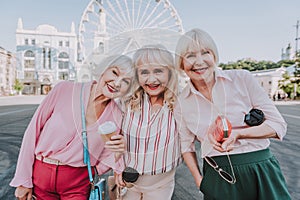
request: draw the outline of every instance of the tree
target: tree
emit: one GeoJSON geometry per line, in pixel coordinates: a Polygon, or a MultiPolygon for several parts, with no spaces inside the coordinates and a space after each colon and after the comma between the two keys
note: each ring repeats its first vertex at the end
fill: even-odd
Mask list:
{"type": "Polygon", "coordinates": [[[288,96],[290,99],[292,96],[292,94],[294,89],[294,85],[291,81],[291,77],[289,76],[287,72],[284,74],[283,75],[283,79],[279,81],[279,88],[283,90],[288,96]]]}
{"type": "Polygon", "coordinates": [[[296,63],[295,62],[294,60],[282,60],[277,63],[279,66],[288,67],[296,63]]]}
{"type": "Polygon", "coordinates": [[[13,87],[15,91],[16,90],[17,91],[20,96],[21,94],[22,89],[23,91],[24,85],[17,79],[15,79],[15,83],[13,87]]]}
{"type": "Polygon", "coordinates": [[[295,94],[294,99],[295,99],[300,96],[300,52],[297,52],[295,59],[295,63],[294,67],[295,65],[294,77],[292,81],[293,84],[294,82],[294,96],[295,94]]]}
{"type": "MultiPolygon", "coordinates": [[[[235,62],[231,62],[227,64],[222,63],[219,65],[223,70],[236,69],[243,69],[251,71],[255,71],[262,70],[278,68],[282,66],[281,63],[275,63],[271,61],[257,61],[249,59],[243,59],[235,62]]],[[[287,62],[284,64],[288,63],[290,62],[287,62]]],[[[286,65],[289,66],[291,65],[286,65]]]]}

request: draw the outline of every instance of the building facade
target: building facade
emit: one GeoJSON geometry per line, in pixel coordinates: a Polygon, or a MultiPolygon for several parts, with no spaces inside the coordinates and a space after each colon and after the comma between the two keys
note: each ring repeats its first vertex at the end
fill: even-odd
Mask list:
{"type": "Polygon", "coordinates": [[[295,57],[295,53],[294,55],[293,50],[290,44],[288,44],[288,46],[286,48],[281,50],[281,60],[291,60],[295,57]]]}
{"type": "MultiPolygon", "coordinates": [[[[106,14],[101,8],[99,11],[98,22],[96,26],[97,27],[91,39],[92,39],[93,43],[93,46],[87,47],[83,46],[82,42],[79,41],[78,46],[79,44],[78,55],[78,67],[77,80],[80,82],[85,82],[90,81],[97,78],[93,76],[93,69],[94,71],[95,67],[99,67],[99,65],[104,58],[108,56],[108,45],[109,41],[106,29],[106,14]],[[84,51],[88,49],[85,48],[90,48],[90,52],[84,51]]],[[[79,33],[86,32],[85,28],[84,23],[80,23],[79,28],[79,33]]],[[[87,14],[83,16],[83,22],[88,22],[88,16],[87,14]]],[[[93,9],[93,4],[89,4],[89,9],[93,9]]],[[[79,35],[80,40],[82,39],[79,35]]]]}
{"type": "Polygon", "coordinates": [[[46,24],[38,26],[35,30],[30,30],[24,29],[21,17],[18,21],[16,35],[17,78],[24,84],[23,94],[47,94],[52,87],[58,82],[62,80],[75,80],[76,78],[77,41],[77,36],[75,32],[75,26],[73,22],[71,25],[71,32],[60,32],[54,27],[46,24]]]}
{"type": "Polygon", "coordinates": [[[1,47],[0,48],[0,96],[3,95],[10,95],[14,93],[14,91],[13,86],[15,81],[16,75],[16,58],[14,54],[8,51],[1,47]]]}
{"type": "Polygon", "coordinates": [[[263,70],[251,72],[254,77],[256,78],[259,83],[264,89],[267,93],[269,97],[273,99],[274,95],[278,95],[278,93],[282,93],[283,92],[278,89],[279,84],[279,80],[283,79],[282,78],[282,76],[286,71],[287,70],[283,67],[279,68],[266,70],[263,70]]]}

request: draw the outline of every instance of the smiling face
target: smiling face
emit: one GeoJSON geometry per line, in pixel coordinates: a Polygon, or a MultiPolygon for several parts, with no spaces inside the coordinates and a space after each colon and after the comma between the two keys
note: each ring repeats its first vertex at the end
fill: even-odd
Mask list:
{"type": "Polygon", "coordinates": [[[198,81],[210,82],[214,77],[214,73],[215,65],[216,65],[214,56],[212,52],[212,51],[205,49],[201,49],[197,50],[189,51],[183,56],[183,69],[185,72],[190,78],[193,83],[197,82],[198,81]]]}
{"type": "Polygon", "coordinates": [[[99,86],[102,91],[103,95],[109,98],[117,98],[125,95],[127,92],[130,86],[131,82],[131,76],[125,71],[116,66],[112,66],[112,67],[107,68],[102,75],[100,79],[99,86]]]}
{"type": "Polygon", "coordinates": [[[137,75],[139,84],[150,97],[157,97],[162,95],[166,89],[167,86],[169,81],[169,70],[167,67],[155,64],[145,64],[139,63],[138,67],[137,68],[137,75]]]}
{"type": "Polygon", "coordinates": [[[176,68],[179,70],[183,70],[189,77],[194,86],[198,85],[199,86],[209,85],[213,85],[214,81],[214,71],[218,64],[219,58],[217,47],[214,41],[210,35],[206,32],[200,29],[195,28],[187,32],[179,38],[176,48],[175,58],[176,68]]]}

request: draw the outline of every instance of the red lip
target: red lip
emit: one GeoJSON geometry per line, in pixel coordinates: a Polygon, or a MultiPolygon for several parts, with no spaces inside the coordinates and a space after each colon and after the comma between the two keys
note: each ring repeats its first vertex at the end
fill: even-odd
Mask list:
{"type": "Polygon", "coordinates": [[[198,74],[201,74],[205,72],[208,68],[207,66],[206,68],[194,69],[192,71],[198,74]]]}
{"type": "Polygon", "coordinates": [[[147,85],[147,87],[151,90],[155,90],[161,85],[157,84],[155,85],[147,85]]]}
{"type": "Polygon", "coordinates": [[[107,83],[107,87],[109,91],[109,92],[114,93],[118,91],[112,86],[108,84],[107,83]]]}

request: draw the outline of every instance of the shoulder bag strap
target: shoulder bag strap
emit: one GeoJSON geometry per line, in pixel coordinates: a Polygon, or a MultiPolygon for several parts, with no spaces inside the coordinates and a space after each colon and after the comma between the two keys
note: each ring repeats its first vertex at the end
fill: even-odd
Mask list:
{"type": "Polygon", "coordinates": [[[93,178],[91,169],[90,158],[88,150],[87,132],[86,129],[85,114],[84,105],[83,96],[83,92],[84,84],[82,83],[80,98],[81,108],[82,130],[83,148],[83,155],[84,164],[87,164],[88,171],[89,177],[90,182],[93,183],[93,178]]]}

